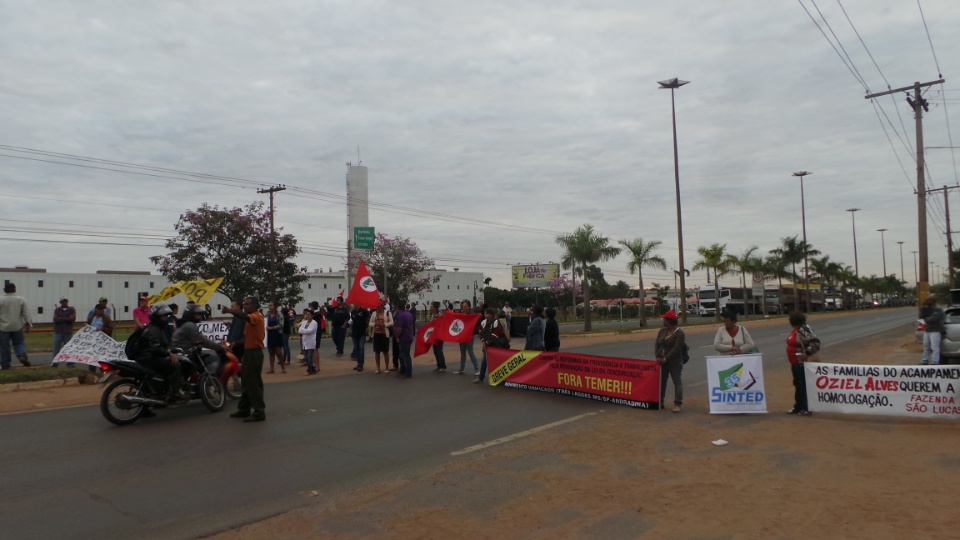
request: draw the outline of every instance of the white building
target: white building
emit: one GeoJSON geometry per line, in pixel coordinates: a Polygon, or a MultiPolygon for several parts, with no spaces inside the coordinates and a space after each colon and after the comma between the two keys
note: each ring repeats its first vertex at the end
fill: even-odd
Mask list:
{"type": "MultiPolygon", "coordinates": [[[[0,268],[0,278],[6,283],[11,282],[16,285],[18,294],[26,299],[34,323],[49,323],[61,297],[66,297],[77,311],[78,321],[83,320],[101,297],[106,297],[118,321],[132,321],[132,313],[140,293],[156,294],[171,283],[163,276],[146,272],[101,270],[94,274],[70,273],[53,273],[46,270],[19,266],[14,268],[0,268]]],[[[482,299],[484,275],[479,272],[464,272],[433,269],[426,274],[440,276],[440,280],[428,291],[410,298],[420,305],[434,301],[452,301],[482,299]]],[[[302,291],[304,302],[317,301],[323,303],[334,298],[344,289],[349,289],[345,271],[323,273],[318,271],[309,274],[302,291]]],[[[220,293],[215,293],[210,304],[216,314],[223,305],[229,306],[230,299],[220,293]]],[[[186,297],[179,295],[169,301],[183,307],[186,303],[186,297]]]]}

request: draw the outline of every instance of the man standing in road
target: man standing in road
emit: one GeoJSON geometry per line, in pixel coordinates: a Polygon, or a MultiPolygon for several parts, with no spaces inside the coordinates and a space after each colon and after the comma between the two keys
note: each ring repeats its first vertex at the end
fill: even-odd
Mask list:
{"type": "Polygon", "coordinates": [[[60,299],[60,306],[55,311],[53,315],[54,330],[53,347],[53,356],[55,357],[72,336],[74,324],[76,320],[76,311],[74,307],[68,305],[69,301],[65,296],[60,299]]]}
{"type": "Polygon", "coordinates": [[[393,334],[397,340],[399,348],[400,364],[397,376],[408,378],[412,377],[412,359],[410,355],[410,349],[415,337],[414,323],[413,316],[408,308],[399,310],[394,320],[393,334]]]}
{"type": "Polygon", "coordinates": [[[27,356],[24,335],[31,327],[31,323],[26,302],[24,298],[16,294],[16,286],[8,281],[4,288],[4,296],[0,298],[0,369],[7,370],[11,368],[12,357],[10,351],[11,342],[18,360],[26,368],[31,365],[27,356]]]}
{"type": "Polygon", "coordinates": [[[924,320],[926,327],[923,340],[923,350],[921,364],[925,365],[929,364],[936,365],[940,364],[940,349],[942,334],[945,330],[943,309],[937,306],[935,295],[931,295],[926,298],[920,311],[920,317],[924,320]]]}
{"type": "Polygon", "coordinates": [[[350,320],[350,313],[344,305],[342,298],[335,298],[335,303],[330,315],[331,336],[335,344],[337,357],[343,357],[344,344],[347,331],[347,327],[350,320]]]}
{"type": "Polygon", "coordinates": [[[265,324],[263,315],[259,312],[260,304],[254,297],[248,297],[243,300],[242,310],[228,310],[229,313],[246,321],[244,332],[244,350],[241,368],[241,377],[243,384],[243,391],[239,401],[237,411],[229,416],[235,418],[244,418],[246,422],[259,422],[265,420],[264,388],[262,378],[262,369],[264,356],[265,324]]]}

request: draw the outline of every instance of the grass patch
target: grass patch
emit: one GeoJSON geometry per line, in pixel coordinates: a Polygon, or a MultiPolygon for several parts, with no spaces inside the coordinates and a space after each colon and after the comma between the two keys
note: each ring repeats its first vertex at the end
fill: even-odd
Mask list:
{"type": "Polygon", "coordinates": [[[81,375],[90,373],[89,369],[65,368],[54,368],[46,366],[37,366],[39,367],[18,368],[0,371],[0,384],[4,384],[53,380],[63,380],[75,378],[81,375]]]}
{"type": "MultiPolygon", "coordinates": [[[[53,348],[53,337],[52,328],[49,324],[44,326],[39,326],[24,334],[25,342],[27,348],[28,354],[39,352],[50,352],[53,348]]],[[[125,341],[133,331],[132,327],[128,328],[119,328],[115,329],[112,338],[119,342],[125,341]]],[[[78,330],[83,327],[77,327],[78,330]]]]}

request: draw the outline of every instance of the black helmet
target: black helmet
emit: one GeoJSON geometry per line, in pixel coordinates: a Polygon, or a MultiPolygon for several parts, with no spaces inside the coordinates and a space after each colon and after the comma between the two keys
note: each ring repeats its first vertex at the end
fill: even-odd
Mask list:
{"type": "Polygon", "coordinates": [[[189,322],[197,322],[202,319],[206,312],[205,308],[197,304],[190,304],[185,310],[183,315],[185,320],[189,322]]]}
{"type": "Polygon", "coordinates": [[[172,310],[169,306],[160,304],[153,307],[150,311],[149,318],[152,323],[162,326],[166,325],[173,314],[172,310]]]}

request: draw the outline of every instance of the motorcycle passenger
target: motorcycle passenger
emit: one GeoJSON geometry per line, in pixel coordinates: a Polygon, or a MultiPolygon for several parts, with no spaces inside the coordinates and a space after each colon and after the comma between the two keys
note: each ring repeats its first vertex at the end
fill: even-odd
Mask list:
{"type": "Polygon", "coordinates": [[[173,312],[167,305],[157,305],[151,311],[149,317],[150,322],[145,328],[141,336],[135,361],[144,366],[165,377],[168,385],[167,401],[172,402],[176,400],[177,393],[181,386],[181,374],[177,357],[170,351],[165,329],[173,312]]]}
{"type": "Polygon", "coordinates": [[[181,324],[174,333],[171,342],[171,348],[176,349],[180,349],[185,352],[192,347],[199,344],[206,348],[214,350],[222,357],[225,348],[221,344],[211,340],[203,335],[200,331],[197,323],[202,321],[206,313],[205,308],[197,304],[190,304],[186,308],[181,319],[181,324]]]}

